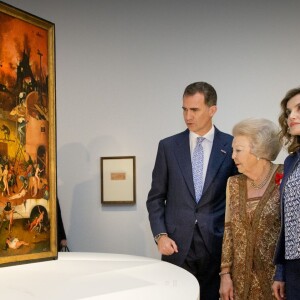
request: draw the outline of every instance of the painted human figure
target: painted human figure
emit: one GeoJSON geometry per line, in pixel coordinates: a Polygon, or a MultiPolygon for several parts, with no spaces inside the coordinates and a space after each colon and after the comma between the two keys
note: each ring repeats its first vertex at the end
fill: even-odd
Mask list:
{"type": "Polygon", "coordinates": [[[43,170],[40,169],[40,165],[37,163],[36,162],[35,169],[35,176],[37,180],[38,184],[39,187],[40,184],[40,174],[43,170]]]}
{"type": "Polygon", "coordinates": [[[18,249],[23,245],[27,246],[30,244],[24,241],[20,241],[18,238],[14,237],[10,238],[9,237],[6,239],[6,243],[7,247],[8,247],[12,249],[18,249]]]}
{"type": "Polygon", "coordinates": [[[8,181],[8,173],[9,173],[8,169],[8,165],[6,164],[2,173],[3,183],[4,186],[2,194],[3,195],[4,195],[5,190],[8,196],[10,195],[8,181]]]}
{"type": "Polygon", "coordinates": [[[40,230],[41,227],[41,224],[43,220],[44,216],[44,210],[41,211],[39,208],[39,216],[34,219],[30,224],[29,231],[33,231],[31,230],[35,229],[38,225],[40,230]]]}
{"type": "Polygon", "coordinates": [[[10,131],[9,127],[3,124],[0,129],[2,132],[3,130],[4,136],[4,138],[5,140],[9,140],[10,136],[10,131]]]}
{"type": "Polygon", "coordinates": [[[0,228],[1,228],[4,221],[7,220],[9,221],[9,231],[10,233],[13,223],[13,216],[14,210],[11,206],[11,202],[8,201],[6,204],[6,205],[2,212],[1,219],[1,223],[0,228]]]}

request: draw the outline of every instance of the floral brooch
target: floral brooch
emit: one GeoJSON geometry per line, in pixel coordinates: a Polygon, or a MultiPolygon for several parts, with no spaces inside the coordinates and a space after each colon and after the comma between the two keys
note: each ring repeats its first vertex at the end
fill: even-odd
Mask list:
{"type": "Polygon", "coordinates": [[[276,185],[280,185],[283,177],[283,173],[276,173],[275,178],[275,183],[276,185]]]}

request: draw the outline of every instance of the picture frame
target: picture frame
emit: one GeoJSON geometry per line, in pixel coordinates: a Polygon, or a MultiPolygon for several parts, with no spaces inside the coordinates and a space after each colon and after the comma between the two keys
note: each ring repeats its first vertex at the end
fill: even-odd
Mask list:
{"type": "Polygon", "coordinates": [[[135,156],[115,156],[113,157],[101,157],[101,162],[100,166],[101,172],[101,202],[104,206],[105,204],[112,205],[134,205],[136,202],[136,160],[135,156]]]}
{"type": "Polygon", "coordinates": [[[55,57],[55,27],[53,23],[0,1],[0,132],[0,267],[48,260],[57,259],[57,249],[56,232],[57,228],[56,211],[56,140],[55,57]]]}

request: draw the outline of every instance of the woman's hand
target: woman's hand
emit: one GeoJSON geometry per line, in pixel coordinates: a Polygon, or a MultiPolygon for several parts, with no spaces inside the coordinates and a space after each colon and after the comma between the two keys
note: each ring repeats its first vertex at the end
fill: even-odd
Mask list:
{"type": "Polygon", "coordinates": [[[230,274],[223,274],[225,275],[221,275],[221,280],[219,294],[220,292],[220,299],[225,300],[232,300],[234,299],[233,294],[233,285],[230,274]]]}
{"type": "Polygon", "coordinates": [[[285,299],[285,282],[278,281],[274,281],[272,287],[273,293],[276,299],[279,300],[285,299]]]}

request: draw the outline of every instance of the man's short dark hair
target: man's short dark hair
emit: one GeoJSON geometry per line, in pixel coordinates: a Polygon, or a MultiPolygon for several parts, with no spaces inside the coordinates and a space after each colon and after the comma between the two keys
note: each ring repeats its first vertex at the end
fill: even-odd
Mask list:
{"type": "Polygon", "coordinates": [[[183,94],[183,97],[188,96],[192,96],[196,94],[196,93],[200,93],[204,95],[205,104],[210,107],[210,106],[217,105],[217,95],[216,91],[213,86],[205,82],[194,82],[186,87],[183,94]]]}

